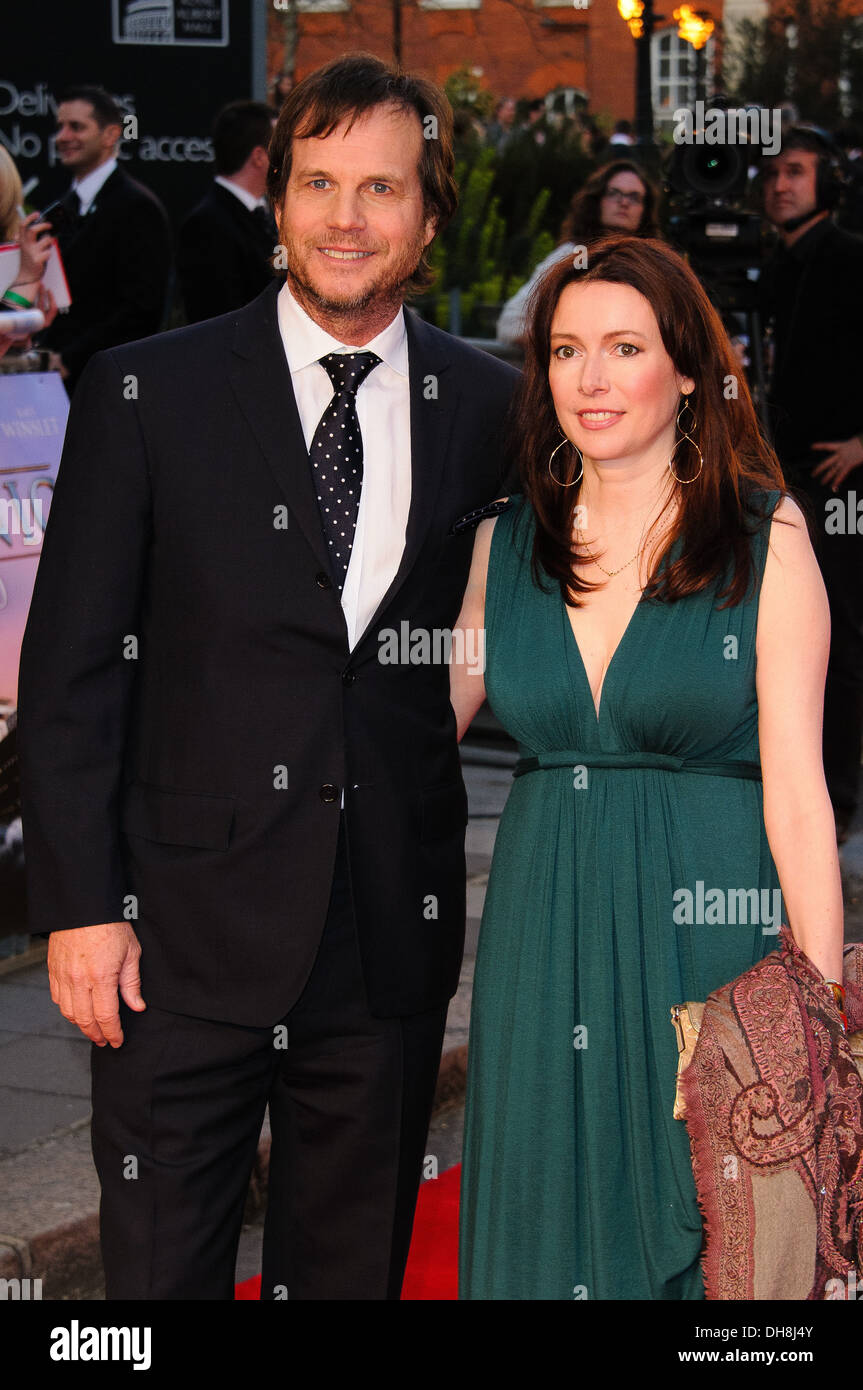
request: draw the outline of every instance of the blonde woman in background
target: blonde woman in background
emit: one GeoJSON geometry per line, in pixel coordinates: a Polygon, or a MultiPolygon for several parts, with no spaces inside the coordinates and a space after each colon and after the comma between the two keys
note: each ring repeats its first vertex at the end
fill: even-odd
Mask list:
{"type": "MultiPolygon", "coordinates": [[[[44,234],[50,231],[50,224],[41,220],[41,213],[34,212],[22,217],[23,192],[21,178],[14,162],[5,147],[0,144],[0,243],[19,243],[21,251],[20,263],[13,282],[4,286],[0,306],[5,311],[36,308],[45,315],[45,327],[52,322],[57,312],[53,296],[42,282],[52,245],[52,238],[44,234]]],[[[14,339],[0,334],[0,356],[5,352],[14,339]]]]}

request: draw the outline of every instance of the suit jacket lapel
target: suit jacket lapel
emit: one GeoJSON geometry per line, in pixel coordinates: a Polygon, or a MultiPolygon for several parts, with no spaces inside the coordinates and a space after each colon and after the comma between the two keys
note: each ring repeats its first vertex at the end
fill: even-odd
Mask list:
{"type": "Polygon", "coordinates": [[[355,659],[370,642],[377,646],[376,635],[384,615],[416,563],[428,534],[443,473],[447,447],[455,414],[457,387],[449,370],[450,363],[443,350],[441,339],[423,320],[405,308],[405,318],[408,343],[411,437],[411,499],[403,553],[397,572],[366,628],[355,645],[355,659]]]}
{"type": "Polygon", "coordinates": [[[290,510],[291,517],[300,527],[323,571],[329,574],[330,568],[304,436],[278,324],[277,298],[281,283],[275,282],[262,295],[239,313],[235,333],[230,381],[241,409],[290,510]]]}
{"type": "MultiPolygon", "coordinates": [[[[277,282],[237,315],[230,380],[241,409],[296,522],[301,529],[323,571],[329,574],[329,563],[305,440],[278,325],[277,298],[281,285],[277,282]]],[[[408,346],[411,435],[411,500],[403,554],[396,574],[355,648],[355,657],[374,637],[382,618],[414,566],[428,534],[443,473],[446,451],[455,413],[456,389],[440,337],[413,313],[405,311],[408,346]]]]}

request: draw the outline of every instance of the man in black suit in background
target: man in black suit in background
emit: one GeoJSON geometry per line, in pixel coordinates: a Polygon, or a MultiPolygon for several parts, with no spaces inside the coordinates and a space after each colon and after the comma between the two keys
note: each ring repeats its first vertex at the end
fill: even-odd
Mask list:
{"type": "Polygon", "coordinates": [[[763,320],[772,324],[774,351],[768,398],[775,447],[787,479],[810,500],[816,527],[816,552],[830,603],[831,639],[824,697],[823,756],[825,776],[834,811],[838,843],[844,842],[858,805],[863,721],[863,536],[858,528],[856,499],[863,489],[863,408],[860,385],[863,374],[863,356],[855,311],[848,307],[863,303],[863,239],[838,226],[833,215],[843,189],[843,161],[837,148],[821,128],[797,125],[783,133],[781,152],[764,159],[762,178],[765,214],[778,230],[780,239],[759,280],[763,320]]]}
{"type": "Polygon", "coordinates": [[[178,236],[177,269],[188,322],[197,322],[243,307],[259,294],[274,276],[270,264],[278,237],[266,193],[268,168],[268,147],[278,113],[261,102],[236,101],[221,109],[213,125],[213,143],[217,175],[212,187],[184,221],[178,236]]]}
{"type": "Polygon", "coordinates": [[[93,1042],[93,1153],[102,1185],[102,1244],[108,1299],[229,1299],[250,1172],[267,1103],[273,1127],[262,1299],[398,1299],[403,1278],[447,1011],[458,982],[464,940],[466,803],[445,654],[467,581],[476,513],[500,492],[503,421],[518,373],[404,310],[403,298],[432,282],[426,250],[456,209],[451,111],[442,91],[365,53],[339,58],[300,82],[285,101],[271,145],[270,189],[289,272],[244,310],[98,355],[74,399],[22,651],[19,708],[23,817],[32,931],[50,932],[48,965],[54,1002],[93,1042]],[[135,400],[123,390],[129,373],[138,379],[135,400]]]}
{"type": "Polygon", "coordinates": [[[53,351],[52,367],[60,371],[70,393],[91,356],[98,351],[158,332],[166,310],[172,259],[171,234],[165,209],[153,193],[131,177],[117,163],[117,147],[122,136],[123,113],[110,95],[101,88],[83,85],[67,89],[59,99],[56,148],[63,166],[74,175],[71,188],[64,199],[65,215],[57,234],[72,298],[70,310],[59,314],[38,341],[53,351]]]}

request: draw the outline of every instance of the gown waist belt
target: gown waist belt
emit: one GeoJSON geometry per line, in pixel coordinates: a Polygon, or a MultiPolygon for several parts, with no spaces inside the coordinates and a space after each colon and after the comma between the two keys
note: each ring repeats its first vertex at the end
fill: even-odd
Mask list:
{"type": "Polygon", "coordinates": [[[647,751],[583,751],[570,749],[547,752],[518,759],[513,773],[515,777],[540,770],[579,766],[602,768],[642,769],[649,768],[670,771],[761,780],[762,774],[760,763],[737,760],[718,762],[691,760],[679,756],[647,751]]]}

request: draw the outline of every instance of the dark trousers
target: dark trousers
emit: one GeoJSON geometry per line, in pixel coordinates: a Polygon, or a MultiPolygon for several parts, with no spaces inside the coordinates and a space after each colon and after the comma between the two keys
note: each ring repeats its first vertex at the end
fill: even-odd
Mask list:
{"type": "MultiPolygon", "coordinates": [[[[856,810],[863,735],[863,535],[846,529],[846,534],[827,534],[825,528],[825,503],[831,499],[846,499],[850,488],[863,498],[863,473],[857,484],[853,472],[835,494],[812,477],[788,471],[789,482],[799,488],[810,505],[815,535],[815,549],[828,597],[831,621],[830,650],[824,697],[823,756],[826,783],[834,809],[850,818],[856,810]]],[[[857,517],[849,517],[851,525],[857,517]]]]}
{"type": "Polygon", "coordinates": [[[272,1136],[261,1299],[398,1299],[406,1261],[446,1018],[446,1007],[407,1018],[372,1018],[365,999],[342,828],[328,914],[315,964],[299,999],[276,1028],[250,1028],[172,1014],[151,1007],[139,1015],[120,1003],[125,1041],[120,1049],[92,1047],[93,1152],[102,1188],[101,1235],[107,1299],[232,1300],[236,1256],[248,1186],[266,1107],[269,1101],[272,1136]]]}

